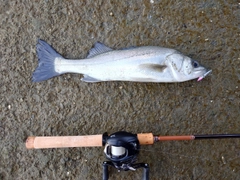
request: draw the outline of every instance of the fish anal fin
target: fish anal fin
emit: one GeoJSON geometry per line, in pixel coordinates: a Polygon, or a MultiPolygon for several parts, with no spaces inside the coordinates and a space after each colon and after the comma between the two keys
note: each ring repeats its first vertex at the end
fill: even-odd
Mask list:
{"type": "Polygon", "coordinates": [[[92,83],[96,82],[100,82],[101,80],[91,77],[87,75],[84,75],[84,77],[80,79],[85,82],[91,82],[92,83]]]}
{"type": "Polygon", "coordinates": [[[96,42],[93,47],[91,50],[90,48],[87,58],[90,58],[100,54],[108,52],[114,50],[108,47],[102,43],[98,42],[96,42]]]}
{"type": "Polygon", "coordinates": [[[151,71],[159,72],[163,72],[166,67],[167,69],[167,66],[166,65],[152,64],[148,63],[150,64],[142,64],[141,63],[140,68],[147,69],[151,71]]]}

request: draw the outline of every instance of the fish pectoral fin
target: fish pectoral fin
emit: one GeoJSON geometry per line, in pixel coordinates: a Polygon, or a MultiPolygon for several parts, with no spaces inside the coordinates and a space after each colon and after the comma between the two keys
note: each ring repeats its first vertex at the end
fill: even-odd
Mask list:
{"type": "Polygon", "coordinates": [[[91,49],[89,51],[87,58],[90,58],[100,54],[108,52],[114,50],[108,47],[102,43],[98,42],[97,42],[93,45],[95,46],[91,49]]]}
{"type": "Polygon", "coordinates": [[[166,65],[152,64],[148,63],[150,64],[142,64],[141,63],[140,68],[145,69],[152,71],[159,72],[163,72],[166,67],[167,69],[167,66],[166,65]]]}
{"type": "Polygon", "coordinates": [[[85,82],[89,82],[94,83],[95,82],[99,82],[102,80],[96,79],[87,75],[84,75],[83,79],[82,77],[81,80],[85,82]]]}

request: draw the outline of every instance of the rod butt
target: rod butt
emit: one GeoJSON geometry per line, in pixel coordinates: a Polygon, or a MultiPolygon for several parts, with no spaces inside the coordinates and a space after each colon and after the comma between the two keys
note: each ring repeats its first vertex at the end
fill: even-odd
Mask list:
{"type": "Polygon", "coordinates": [[[34,149],[34,143],[35,137],[31,136],[27,138],[26,143],[26,148],[29,149],[34,149]]]}

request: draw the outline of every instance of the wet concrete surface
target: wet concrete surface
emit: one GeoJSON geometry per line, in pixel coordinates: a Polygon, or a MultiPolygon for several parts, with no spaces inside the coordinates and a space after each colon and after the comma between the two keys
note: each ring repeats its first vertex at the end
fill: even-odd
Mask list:
{"type": "MultiPolygon", "coordinates": [[[[0,13],[0,60],[1,64],[0,101],[0,179],[102,179],[102,163],[105,159],[102,148],[78,148],[31,150],[26,150],[24,142],[28,136],[55,136],[100,134],[106,131],[110,133],[122,130],[134,133],[149,132],[159,135],[205,134],[218,133],[239,133],[240,116],[240,47],[239,43],[240,33],[240,1],[235,0],[221,1],[158,1],[154,0],[144,1],[48,1],[9,1],[1,0],[0,13]],[[113,48],[121,48],[130,46],[151,45],[162,46],[176,49],[200,62],[213,70],[212,75],[200,82],[195,80],[182,83],[168,84],[155,83],[105,82],[92,84],[80,82],[81,74],[67,74],[39,83],[31,83],[31,75],[37,65],[36,44],[38,38],[48,41],[60,54],[67,58],[82,58],[86,56],[88,51],[97,40],[113,48]]],[[[240,179],[240,139],[235,139],[219,140],[160,142],[152,146],[143,146],[139,156],[139,162],[150,163],[150,179],[240,179]]],[[[141,179],[142,171],[118,173],[115,169],[110,169],[110,179],[141,179]]]]}

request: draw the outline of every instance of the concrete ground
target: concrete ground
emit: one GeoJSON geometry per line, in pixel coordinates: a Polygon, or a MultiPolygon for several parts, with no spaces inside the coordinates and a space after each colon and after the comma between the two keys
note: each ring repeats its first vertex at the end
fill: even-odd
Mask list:
{"type": "MultiPolygon", "coordinates": [[[[122,130],[134,133],[149,132],[159,135],[205,134],[220,133],[240,133],[239,127],[240,121],[240,42],[240,2],[236,0],[219,1],[215,0],[193,1],[144,0],[140,1],[81,1],[77,0],[65,1],[10,1],[0,0],[0,79],[0,179],[6,180],[17,179],[102,179],[102,163],[105,159],[102,148],[78,148],[27,150],[24,142],[28,136],[55,136],[100,134],[105,132],[112,133],[122,130]],[[33,83],[31,79],[32,73],[37,66],[36,45],[38,39],[46,40],[61,54],[67,58],[84,58],[89,50],[97,40],[111,47],[115,49],[132,46],[151,45],[173,48],[197,60],[202,64],[212,69],[212,75],[200,82],[193,80],[188,82],[167,84],[159,83],[105,82],[92,84],[80,82],[81,74],[67,74],[39,83],[33,83]]],[[[150,179],[209,179],[240,179],[240,139],[224,139],[222,140],[182,141],[160,142],[152,146],[143,146],[139,156],[139,162],[150,163],[150,179]]],[[[130,172],[119,172],[111,168],[110,179],[141,179],[142,171],[130,172]]]]}

